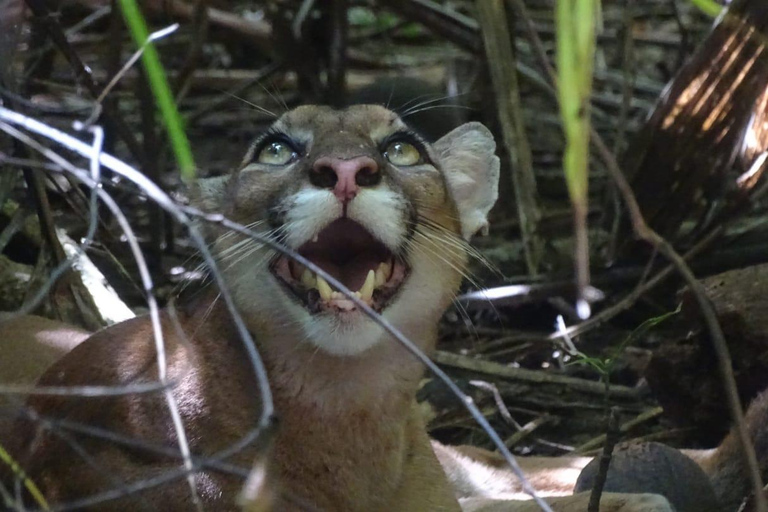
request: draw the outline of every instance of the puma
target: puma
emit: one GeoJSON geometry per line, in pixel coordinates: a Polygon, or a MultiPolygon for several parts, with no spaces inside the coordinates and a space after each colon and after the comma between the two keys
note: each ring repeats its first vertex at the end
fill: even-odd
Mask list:
{"type": "MultiPolygon", "coordinates": [[[[392,112],[380,106],[365,105],[339,110],[316,106],[300,107],[281,116],[249,149],[240,168],[229,176],[201,180],[192,196],[195,204],[206,212],[217,212],[293,249],[337,279],[428,353],[435,345],[438,320],[457,292],[470,253],[467,241],[488,226],[487,214],[496,200],[499,165],[491,132],[476,122],[461,125],[430,146],[392,112]]],[[[206,228],[236,305],[263,358],[274,397],[277,422],[266,468],[273,510],[380,511],[421,511],[496,510],[520,512],[539,509],[520,492],[520,485],[496,455],[469,447],[453,448],[430,442],[414,397],[424,370],[418,361],[321,276],[249,238],[214,224],[206,228]]],[[[34,396],[1,442],[52,505],[94,510],[140,510],[185,511],[193,508],[193,495],[185,479],[172,420],[162,392],[89,397],[34,396]],[[133,487],[131,495],[118,490],[133,487]]],[[[216,291],[209,289],[161,314],[169,377],[197,469],[193,486],[205,510],[236,510],[245,475],[264,446],[240,442],[255,428],[261,409],[259,389],[243,343],[216,291]]],[[[158,367],[151,322],[146,315],[99,331],[52,365],[39,380],[40,386],[133,385],[157,381],[158,367]]],[[[556,511],[585,511],[589,492],[568,496],[587,458],[525,458],[520,461],[531,482],[556,511]]],[[[748,493],[748,483],[734,441],[729,438],[718,451],[694,455],[711,477],[716,493],[731,506],[748,493]]],[[[637,494],[605,493],[601,511],[672,511],[666,498],[639,490],[637,494]]],[[[768,400],[764,397],[749,417],[763,461],[768,450],[763,424],[768,400]]],[[[4,464],[1,479],[6,490],[18,488],[4,464]]],[[[0,341],[19,336],[21,331],[0,327],[0,341]]],[[[29,496],[22,496],[25,507],[35,504],[29,496]]]]}

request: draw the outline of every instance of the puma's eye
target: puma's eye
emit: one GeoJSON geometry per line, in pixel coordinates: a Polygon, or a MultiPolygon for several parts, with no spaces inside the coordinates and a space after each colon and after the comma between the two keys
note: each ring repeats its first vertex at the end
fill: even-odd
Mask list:
{"type": "Polygon", "coordinates": [[[273,141],[268,143],[261,149],[255,160],[259,163],[271,165],[285,165],[292,161],[297,155],[291,146],[284,142],[280,141],[273,141]]]}
{"type": "Polygon", "coordinates": [[[397,141],[389,144],[384,152],[384,156],[393,164],[399,166],[411,166],[421,163],[422,159],[422,155],[418,148],[407,142],[401,141],[397,141]]]}

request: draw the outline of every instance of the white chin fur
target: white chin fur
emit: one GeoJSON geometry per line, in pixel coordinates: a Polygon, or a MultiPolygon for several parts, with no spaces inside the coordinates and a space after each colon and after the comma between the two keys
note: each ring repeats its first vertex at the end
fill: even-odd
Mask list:
{"type": "Polygon", "coordinates": [[[337,356],[354,356],[362,353],[374,346],[383,338],[384,330],[361,312],[356,311],[343,314],[352,318],[340,318],[326,314],[304,319],[303,325],[308,341],[327,353],[337,356]]]}

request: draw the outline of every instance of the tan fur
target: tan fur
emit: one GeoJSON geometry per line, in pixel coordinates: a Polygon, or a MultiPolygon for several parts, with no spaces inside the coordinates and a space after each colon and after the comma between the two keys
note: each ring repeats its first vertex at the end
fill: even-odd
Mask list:
{"type": "Polygon", "coordinates": [[[17,316],[6,313],[0,313],[0,380],[0,384],[33,385],[48,367],[89,336],[87,331],[42,317],[29,315],[17,316]]]}
{"type": "MultiPolygon", "coordinates": [[[[0,385],[32,386],[51,365],[88,337],[89,333],[81,329],[42,317],[30,315],[19,316],[0,312],[0,385]]],[[[0,393],[0,446],[8,437],[16,411],[24,402],[24,395],[7,395],[0,393]]]]}
{"type": "MultiPolygon", "coordinates": [[[[335,331],[312,330],[316,322],[280,288],[267,270],[264,252],[223,267],[237,305],[256,340],[268,371],[278,418],[271,452],[270,474],[278,488],[277,510],[293,510],[292,499],[307,502],[322,510],[367,511],[381,510],[450,511],[460,510],[430,445],[413,397],[424,369],[383,332],[366,342],[371,347],[359,352],[354,339],[378,332],[365,317],[335,327],[348,345],[346,357],[324,351],[326,343],[337,343],[335,331]]],[[[438,169],[429,162],[406,170],[387,165],[379,151],[379,141],[406,126],[392,113],[380,107],[354,107],[342,112],[320,107],[304,107],[291,112],[277,122],[276,127],[307,143],[306,162],[330,154],[343,158],[368,153],[384,166],[383,185],[364,190],[349,206],[349,215],[379,237],[396,239],[415,213],[441,226],[456,239],[442,249],[435,238],[440,259],[425,251],[410,250],[411,273],[393,303],[383,313],[426,352],[434,347],[437,321],[458,287],[467,255],[457,248],[462,237],[459,215],[445,177],[475,171],[494,196],[499,164],[491,150],[480,169],[450,168],[451,160],[430,155],[438,169]],[[381,200],[391,200],[383,211],[381,200]]],[[[235,443],[256,426],[260,408],[256,380],[242,344],[216,294],[206,294],[178,315],[180,325],[174,326],[169,315],[162,315],[168,360],[168,378],[178,382],[174,390],[193,453],[204,458],[235,443]]],[[[37,422],[22,422],[7,446],[52,503],[71,501],[180,468],[179,459],[69,432],[92,460],[86,460],[63,439],[37,422]]],[[[303,163],[279,170],[254,164],[249,153],[242,170],[225,179],[202,184],[195,201],[210,211],[221,211],[234,220],[247,225],[277,212],[290,220],[286,243],[296,248],[337,214],[331,202],[291,220],[290,215],[303,212],[295,200],[323,194],[308,184],[303,163]]],[[[157,380],[154,342],[148,317],[128,321],[97,333],[49,370],[39,382],[43,385],[127,385],[157,380]]],[[[161,393],[97,398],[35,397],[28,406],[42,416],[100,428],[153,445],[175,450],[175,434],[161,393]]],[[[198,475],[196,488],[208,509],[233,510],[243,478],[258,451],[252,443],[225,461],[242,474],[210,469],[198,475]]],[[[190,510],[192,498],[184,480],[176,479],[133,496],[93,506],[95,510],[122,510],[143,504],[154,510],[190,510]]],[[[212,229],[219,254],[243,239],[212,229]]],[[[473,215],[482,217],[492,202],[477,207],[473,215]]],[[[478,126],[469,129],[488,139],[487,130],[478,126]]],[[[471,198],[463,207],[472,210],[471,198]]],[[[333,327],[333,318],[323,321],[333,327]]]]}
{"type": "MultiPolygon", "coordinates": [[[[625,494],[603,493],[600,505],[600,512],[674,512],[667,500],[660,496],[649,494],[625,494]]],[[[505,500],[493,500],[485,498],[474,498],[461,500],[462,512],[538,512],[542,509],[534,501],[512,502],[505,500]]],[[[583,512],[588,511],[589,493],[581,493],[572,496],[552,498],[546,500],[554,512],[583,512]]]]}
{"type": "MultiPolygon", "coordinates": [[[[457,496],[461,498],[469,498],[475,496],[485,496],[497,499],[530,499],[523,490],[518,478],[511,472],[505,459],[498,454],[472,446],[457,446],[449,447],[433,441],[433,448],[443,468],[449,476],[457,496]]],[[[592,457],[532,457],[519,458],[519,462],[530,484],[545,497],[572,495],[576,479],[583,468],[591,461],[592,457]]]]}
{"type": "MultiPolygon", "coordinates": [[[[261,410],[258,385],[246,351],[217,292],[206,291],[187,304],[162,314],[168,373],[193,455],[205,465],[196,475],[196,490],[207,510],[233,511],[246,473],[256,457],[268,455],[268,487],[274,492],[274,510],[297,510],[300,502],[325,511],[496,511],[525,512],[537,506],[521,499],[519,484],[495,455],[469,447],[452,448],[430,443],[414,397],[424,368],[398,344],[364,316],[313,315],[286,293],[268,269],[273,254],[256,245],[247,257],[227,258],[245,239],[215,227],[209,229],[237,308],[258,345],[271,384],[277,418],[270,449],[265,449],[266,432],[222,461],[211,459],[253,432],[261,410]]],[[[342,214],[331,193],[312,186],[307,177],[312,162],[322,157],[371,157],[382,167],[382,183],[364,189],[343,211],[377,238],[407,250],[411,273],[383,315],[427,353],[435,347],[437,321],[457,290],[468,258],[461,242],[487,227],[486,215],[495,200],[498,164],[489,132],[475,123],[458,128],[429,148],[426,162],[404,170],[386,163],[379,146],[391,134],[406,127],[398,117],[382,107],[360,106],[338,112],[324,107],[302,107],[286,114],[274,126],[303,144],[302,156],[289,166],[271,167],[253,162],[254,148],[247,154],[242,168],[230,176],[201,182],[193,201],[207,211],[219,212],[262,233],[283,225],[282,241],[295,250],[342,214]],[[427,222],[443,226],[417,245],[419,232],[427,222]]],[[[91,505],[90,510],[143,510],[184,511],[192,509],[191,493],[184,479],[173,426],[162,393],[142,393],[108,397],[33,397],[27,409],[40,417],[19,420],[13,435],[0,440],[53,504],[83,499],[129,484],[152,483],[139,493],[91,505]],[[83,432],[82,426],[122,437],[122,441],[83,432]],[[67,421],[54,428],[39,419],[67,421]]],[[[141,317],[101,330],[56,363],[41,377],[40,385],[131,385],[157,381],[158,369],[150,318],[141,317]]],[[[585,459],[520,459],[531,481],[559,512],[585,510],[585,495],[567,496],[585,459]]],[[[606,494],[601,510],[615,512],[668,511],[670,506],[659,496],[606,494]]],[[[0,480],[11,482],[6,467],[0,466],[0,480]]]]}

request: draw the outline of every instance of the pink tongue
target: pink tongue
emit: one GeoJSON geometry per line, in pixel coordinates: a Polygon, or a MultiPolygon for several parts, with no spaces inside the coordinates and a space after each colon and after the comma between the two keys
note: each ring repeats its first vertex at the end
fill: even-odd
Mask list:
{"type": "Polygon", "coordinates": [[[347,261],[343,265],[339,265],[329,260],[312,258],[314,263],[340,281],[348,288],[352,291],[356,291],[360,289],[365,281],[369,270],[374,270],[380,262],[373,260],[370,254],[360,254],[355,259],[347,261]]]}

